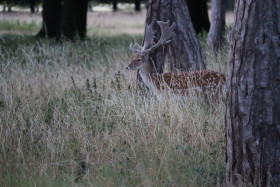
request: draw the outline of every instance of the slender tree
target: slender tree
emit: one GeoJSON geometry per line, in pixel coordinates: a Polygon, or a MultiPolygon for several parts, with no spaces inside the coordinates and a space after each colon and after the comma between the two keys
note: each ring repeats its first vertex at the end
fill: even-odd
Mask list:
{"type": "Polygon", "coordinates": [[[226,186],[237,186],[247,184],[254,186],[280,186],[280,72],[280,0],[271,0],[267,1],[259,0],[236,0],[234,24],[230,36],[230,56],[227,83],[226,120],[226,136],[227,144],[226,167],[226,186]]]}
{"type": "Polygon", "coordinates": [[[113,0],[113,11],[117,11],[118,9],[117,4],[118,6],[118,0],[113,0]]]}
{"type": "Polygon", "coordinates": [[[141,0],[134,0],[135,7],[135,11],[141,11],[141,0]]]}
{"type": "Polygon", "coordinates": [[[30,9],[31,13],[34,13],[35,11],[35,2],[36,4],[35,0],[29,0],[30,5],[30,9]]]}
{"type": "Polygon", "coordinates": [[[223,0],[212,0],[211,3],[211,24],[210,31],[208,35],[208,44],[211,49],[216,53],[221,48],[224,41],[225,27],[225,16],[226,2],[223,0]]]}

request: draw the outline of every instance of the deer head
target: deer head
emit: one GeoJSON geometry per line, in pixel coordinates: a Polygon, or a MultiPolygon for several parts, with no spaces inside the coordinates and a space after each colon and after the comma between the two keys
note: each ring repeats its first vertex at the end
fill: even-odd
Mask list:
{"type": "Polygon", "coordinates": [[[159,21],[157,21],[157,23],[160,27],[161,31],[161,36],[158,42],[155,45],[154,42],[155,33],[152,29],[152,24],[146,26],[145,31],[144,45],[142,46],[136,43],[137,44],[130,44],[130,50],[137,54],[135,58],[132,61],[126,68],[126,69],[131,70],[138,70],[142,68],[147,63],[149,63],[149,54],[159,47],[163,45],[165,45],[171,42],[170,38],[171,38],[173,34],[173,30],[175,29],[176,25],[174,22],[169,28],[169,21],[165,22],[159,21]]]}

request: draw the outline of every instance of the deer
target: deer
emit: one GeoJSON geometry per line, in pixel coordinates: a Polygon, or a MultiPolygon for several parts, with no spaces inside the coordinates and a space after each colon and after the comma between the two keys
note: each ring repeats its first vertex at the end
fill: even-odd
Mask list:
{"type": "Polygon", "coordinates": [[[164,90],[170,91],[176,94],[187,94],[191,92],[196,93],[194,94],[201,93],[207,96],[212,96],[217,97],[223,92],[226,80],[224,74],[211,70],[204,70],[192,72],[169,72],[160,74],[155,71],[151,62],[149,58],[150,53],[159,47],[168,44],[172,41],[170,39],[177,24],[173,23],[170,27],[169,25],[169,21],[165,22],[161,21],[157,21],[157,24],[160,26],[161,34],[160,38],[156,44],[154,44],[154,38],[155,33],[152,29],[152,24],[146,26],[145,33],[144,42],[143,47],[136,43],[136,44],[130,43],[130,50],[136,54],[136,55],[129,65],[125,66],[127,70],[138,70],[141,78],[144,84],[154,93],[158,93],[164,90]]]}

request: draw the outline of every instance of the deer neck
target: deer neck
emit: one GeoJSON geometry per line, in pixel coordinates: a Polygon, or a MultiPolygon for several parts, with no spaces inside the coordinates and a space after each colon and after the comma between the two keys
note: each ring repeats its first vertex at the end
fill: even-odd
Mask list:
{"type": "Polygon", "coordinates": [[[155,81],[155,73],[152,66],[149,62],[143,64],[141,70],[140,68],[139,73],[145,85],[152,91],[156,91],[157,89],[157,87],[155,83],[156,79],[155,81]]]}

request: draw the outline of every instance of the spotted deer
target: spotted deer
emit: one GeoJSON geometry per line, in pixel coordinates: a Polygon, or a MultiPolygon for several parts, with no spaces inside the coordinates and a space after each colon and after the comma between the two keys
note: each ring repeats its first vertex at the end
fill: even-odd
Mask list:
{"type": "Polygon", "coordinates": [[[156,21],[160,27],[161,31],[161,36],[158,42],[154,44],[154,32],[151,25],[146,26],[145,36],[144,41],[143,47],[138,44],[130,44],[130,50],[137,54],[130,64],[125,68],[128,70],[139,70],[139,74],[141,77],[145,85],[153,92],[159,92],[163,90],[168,90],[176,94],[187,94],[191,92],[196,93],[200,93],[213,96],[218,96],[222,93],[225,83],[225,76],[221,73],[209,70],[205,70],[193,72],[171,72],[160,74],[155,72],[152,64],[149,60],[149,54],[159,47],[163,45],[167,45],[171,42],[170,38],[172,37],[174,28],[176,27],[175,22],[169,27],[169,22],[156,21]]]}

